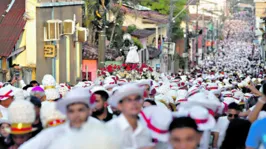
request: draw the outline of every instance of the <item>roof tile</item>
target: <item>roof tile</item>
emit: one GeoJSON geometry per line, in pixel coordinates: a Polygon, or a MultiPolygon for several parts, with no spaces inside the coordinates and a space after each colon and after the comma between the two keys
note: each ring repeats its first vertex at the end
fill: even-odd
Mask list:
{"type": "MultiPolygon", "coordinates": [[[[5,16],[0,24],[0,56],[9,56],[16,43],[20,36],[21,32],[22,32],[25,25],[26,21],[23,16],[25,12],[25,0],[16,0],[13,5],[9,12],[5,16]]],[[[8,8],[8,4],[10,4],[11,0],[0,0],[0,15],[4,14],[6,9],[8,8]]]]}

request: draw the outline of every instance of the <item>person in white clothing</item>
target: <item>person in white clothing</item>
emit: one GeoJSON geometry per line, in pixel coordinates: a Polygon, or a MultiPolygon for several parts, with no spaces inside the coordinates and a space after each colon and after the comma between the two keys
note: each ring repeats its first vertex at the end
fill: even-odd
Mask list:
{"type": "Polygon", "coordinates": [[[0,118],[4,117],[8,118],[7,109],[10,105],[13,102],[16,89],[16,88],[10,85],[8,85],[0,89],[0,118]]]}
{"type": "Polygon", "coordinates": [[[114,107],[117,107],[121,112],[120,116],[115,119],[114,119],[107,123],[107,127],[112,131],[114,135],[119,141],[122,145],[122,149],[142,149],[148,147],[152,147],[153,145],[151,136],[148,130],[138,119],[138,115],[140,112],[142,107],[143,99],[144,88],[141,88],[134,84],[127,84],[122,86],[111,96],[109,100],[109,104],[114,107]]]}
{"type": "Polygon", "coordinates": [[[232,120],[239,117],[238,116],[240,112],[239,106],[234,102],[228,105],[228,111],[227,116],[220,117],[217,122],[215,127],[212,131],[214,135],[213,148],[219,148],[221,146],[224,139],[227,128],[231,120],[232,120]]]}
{"type": "Polygon", "coordinates": [[[120,149],[119,144],[113,137],[112,139],[112,134],[108,131],[104,125],[93,125],[90,123],[86,123],[82,129],[82,131],[75,131],[67,134],[53,142],[48,149],[60,149],[58,148],[67,149],[89,149],[87,148],[96,149],[120,149]]]}
{"type": "Polygon", "coordinates": [[[46,149],[58,139],[68,133],[70,133],[74,131],[82,130],[82,129],[86,123],[89,125],[103,125],[102,123],[94,118],[90,117],[91,110],[90,110],[94,105],[95,101],[95,97],[90,95],[88,90],[86,89],[80,88],[76,88],[69,92],[64,99],[62,99],[56,102],[56,107],[61,113],[66,114],[67,118],[67,122],[59,126],[46,129],[33,138],[23,144],[19,149],[31,149],[35,148],[42,149],[46,149]]]}

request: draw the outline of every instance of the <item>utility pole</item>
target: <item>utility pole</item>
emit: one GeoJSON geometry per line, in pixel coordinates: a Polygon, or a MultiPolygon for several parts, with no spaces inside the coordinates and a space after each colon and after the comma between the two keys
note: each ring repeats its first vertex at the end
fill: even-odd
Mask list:
{"type": "Polygon", "coordinates": [[[168,28],[167,37],[168,42],[172,41],[171,37],[172,27],[172,22],[174,7],[174,0],[170,0],[170,10],[169,21],[168,26],[169,24],[168,28]]]}
{"type": "Polygon", "coordinates": [[[106,16],[107,10],[105,6],[106,5],[108,4],[103,3],[106,1],[98,1],[99,11],[102,11],[103,13],[102,26],[102,30],[98,31],[99,36],[97,37],[99,38],[98,41],[98,69],[100,69],[104,67],[105,63],[105,59],[106,43],[106,23],[107,19],[106,16]],[[100,2],[102,3],[100,6],[100,2]]]}
{"type": "MultiPolygon", "coordinates": [[[[199,37],[198,32],[198,19],[196,21],[196,65],[198,65],[198,57],[199,59],[198,50],[198,35],[199,37]]],[[[198,10],[199,0],[197,0],[196,9],[196,13],[197,19],[198,17],[198,10]]]]}
{"type": "Polygon", "coordinates": [[[205,38],[206,34],[205,36],[205,17],[203,12],[202,22],[203,22],[202,38],[202,61],[203,63],[205,50],[206,45],[205,42],[206,44],[205,38]]]}
{"type": "MultiPolygon", "coordinates": [[[[170,11],[169,20],[169,24],[167,36],[168,44],[168,53],[170,49],[170,42],[172,42],[171,34],[172,32],[172,22],[174,21],[172,21],[174,10],[174,0],[170,0],[170,11]]],[[[173,56],[172,56],[168,54],[168,65],[167,67],[168,69],[167,68],[168,72],[170,67],[170,71],[172,70],[173,56]],[[169,56],[171,60],[169,62],[169,56]]]]}
{"type": "Polygon", "coordinates": [[[189,71],[188,62],[189,64],[188,55],[188,46],[187,45],[189,44],[189,40],[188,33],[189,35],[188,25],[189,17],[187,13],[186,16],[186,31],[184,35],[185,35],[184,38],[185,36],[185,40],[184,44],[185,42],[185,47],[183,56],[185,60],[185,72],[188,72],[189,71]]]}

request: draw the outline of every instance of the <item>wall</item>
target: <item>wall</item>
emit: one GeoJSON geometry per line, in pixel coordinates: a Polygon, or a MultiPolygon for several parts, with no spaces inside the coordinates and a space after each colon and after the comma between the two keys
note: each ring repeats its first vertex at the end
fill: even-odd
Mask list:
{"type": "Polygon", "coordinates": [[[85,72],[86,72],[86,66],[88,70],[88,72],[91,72],[91,76],[92,74],[91,78],[93,82],[97,77],[97,60],[82,60],[82,71],[85,72]]]}
{"type": "Polygon", "coordinates": [[[37,47],[36,43],[37,45],[36,39],[37,41],[36,32],[36,0],[27,0],[26,3],[26,13],[28,16],[28,17],[25,28],[26,40],[26,58],[25,65],[29,66],[36,67],[37,57],[36,58],[37,47]]]}
{"type": "MultiPolygon", "coordinates": [[[[27,58],[27,50],[22,51],[24,52],[19,53],[19,54],[12,57],[12,60],[13,64],[21,64],[19,65],[23,67],[27,66],[26,60],[27,58]]],[[[15,46],[15,50],[16,50],[22,47],[26,46],[26,33],[27,32],[23,31],[20,36],[20,37],[17,42],[15,46]]]]}
{"type": "Polygon", "coordinates": [[[142,17],[140,17],[136,15],[128,13],[128,14],[125,15],[123,25],[124,26],[137,25],[135,26],[139,29],[154,28],[158,25],[154,24],[150,24],[142,23],[142,17]]]}
{"type": "MultiPolygon", "coordinates": [[[[36,23],[37,35],[37,68],[36,72],[37,80],[42,80],[42,77],[46,74],[52,74],[52,59],[50,58],[45,58],[44,55],[43,49],[45,44],[44,39],[44,26],[46,25],[46,21],[52,19],[52,15],[53,9],[52,7],[45,7],[43,8],[37,8],[36,19],[37,19],[36,23]]],[[[74,6],[54,7],[54,19],[64,20],[69,19],[73,20],[74,13],[76,16],[76,21],[80,24],[82,24],[82,7],[81,5],[78,5],[74,6]]],[[[60,40],[55,43],[58,45],[59,61],[59,68],[56,69],[57,73],[59,74],[59,78],[56,78],[57,82],[66,82],[66,38],[65,36],[61,36],[60,40]]],[[[81,64],[81,60],[77,60],[76,57],[76,46],[72,35],[70,37],[70,83],[76,83],[77,75],[77,70],[81,69],[80,68],[76,68],[77,66],[77,62],[81,64]]],[[[79,45],[79,52],[81,55],[81,48],[79,45]]],[[[50,42],[46,42],[46,44],[53,44],[50,42]]]]}

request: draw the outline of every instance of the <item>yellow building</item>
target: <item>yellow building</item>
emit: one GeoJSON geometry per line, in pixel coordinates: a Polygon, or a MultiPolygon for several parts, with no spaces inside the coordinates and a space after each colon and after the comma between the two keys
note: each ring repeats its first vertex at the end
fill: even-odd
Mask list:
{"type": "MultiPolygon", "coordinates": [[[[10,12],[8,12],[6,16],[12,19],[12,16],[18,16],[17,13],[21,14],[18,19],[21,25],[15,27],[19,30],[14,30],[17,34],[12,39],[13,45],[6,47],[0,46],[0,51],[6,51],[4,52],[0,52],[0,56],[2,56],[2,69],[6,70],[13,64],[20,64],[24,73],[23,79],[27,83],[31,80],[36,80],[40,82],[45,74],[52,74],[58,83],[63,82],[69,82],[74,84],[81,75],[81,44],[77,32],[83,29],[79,27],[82,25],[82,5],[85,3],[81,0],[60,0],[53,2],[49,0],[26,0],[28,1],[20,0],[10,4],[15,6],[10,8],[10,12]],[[17,9],[19,5],[20,10],[17,9]]],[[[15,22],[8,22],[8,18],[4,18],[2,23],[17,23],[15,22]]],[[[3,0],[7,2],[6,7],[11,0],[3,0]]],[[[2,28],[0,23],[0,32],[6,28],[2,28]]],[[[1,78],[4,82],[4,77],[1,78]]]]}

